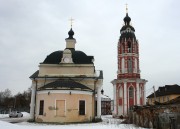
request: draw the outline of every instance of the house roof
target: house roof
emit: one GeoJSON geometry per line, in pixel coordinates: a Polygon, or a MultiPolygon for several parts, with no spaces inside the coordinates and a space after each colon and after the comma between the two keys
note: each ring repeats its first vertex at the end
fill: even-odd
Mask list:
{"type": "MultiPolygon", "coordinates": [[[[180,86],[176,84],[172,85],[166,85],[162,87],[159,87],[159,89],[155,91],[156,97],[165,96],[167,95],[180,94],[180,86]]],[[[153,98],[154,97],[154,93],[153,93],[146,98],[153,98]]]]}
{"type": "Polygon", "coordinates": [[[103,71],[101,70],[97,70],[96,73],[96,78],[99,79],[103,79],[103,71]]]}
{"type": "Polygon", "coordinates": [[[56,89],[61,90],[78,90],[89,91],[93,91],[93,90],[86,86],[80,83],[76,82],[72,80],[58,80],[47,84],[40,88],[40,90],[50,89],[54,89],[58,90],[56,89]]]}
{"type": "Polygon", "coordinates": [[[178,96],[178,97],[171,100],[163,103],[164,104],[168,105],[169,104],[180,104],[180,96],[178,96]]]}
{"type": "Polygon", "coordinates": [[[32,74],[29,78],[37,78],[39,73],[39,70],[36,71],[36,72],[32,74]]]}
{"type": "Polygon", "coordinates": [[[98,78],[99,79],[103,79],[103,72],[104,71],[100,70],[100,74],[98,78]]]}

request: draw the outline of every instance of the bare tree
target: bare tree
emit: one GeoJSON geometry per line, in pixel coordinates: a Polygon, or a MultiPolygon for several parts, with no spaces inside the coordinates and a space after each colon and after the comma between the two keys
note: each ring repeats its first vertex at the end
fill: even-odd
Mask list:
{"type": "Polygon", "coordinates": [[[4,98],[8,98],[12,97],[11,91],[9,89],[5,89],[5,91],[3,93],[4,98]]]}
{"type": "Polygon", "coordinates": [[[8,98],[12,97],[11,91],[9,89],[5,89],[5,90],[0,92],[0,104],[1,106],[4,102],[6,98],[8,98]]]}

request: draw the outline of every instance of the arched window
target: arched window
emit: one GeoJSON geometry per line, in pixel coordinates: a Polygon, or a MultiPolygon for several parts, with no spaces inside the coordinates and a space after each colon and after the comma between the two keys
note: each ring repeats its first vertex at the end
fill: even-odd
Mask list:
{"type": "Polygon", "coordinates": [[[134,90],[132,86],[129,88],[129,98],[133,98],[134,96],[134,90]]]}
{"type": "Polygon", "coordinates": [[[134,51],[136,54],[136,44],[134,42],[134,51]]]}
{"type": "Polygon", "coordinates": [[[132,51],[132,46],[131,42],[128,42],[128,53],[131,53],[132,51]]]}
{"type": "Polygon", "coordinates": [[[122,44],[121,49],[121,53],[124,53],[124,46],[122,44]]]}
{"type": "Polygon", "coordinates": [[[122,86],[120,86],[119,91],[119,97],[122,98],[123,96],[123,90],[122,86]]]}
{"type": "Polygon", "coordinates": [[[132,73],[133,70],[132,65],[132,59],[128,59],[128,73],[132,73]]]}
{"type": "Polygon", "coordinates": [[[125,53],[125,44],[123,43],[121,47],[122,53],[125,53]]]}
{"type": "Polygon", "coordinates": [[[136,73],[138,68],[137,67],[137,59],[135,57],[135,71],[136,73]]]}
{"type": "Polygon", "coordinates": [[[122,73],[126,72],[125,71],[125,65],[124,58],[122,58],[122,63],[121,61],[122,64],[121,65],[122,73]]]}
{"type": "Polygon", "coordinates": [[[140,97],[142,97],[143,90],[141,86],[140,89],[140,97]]]}

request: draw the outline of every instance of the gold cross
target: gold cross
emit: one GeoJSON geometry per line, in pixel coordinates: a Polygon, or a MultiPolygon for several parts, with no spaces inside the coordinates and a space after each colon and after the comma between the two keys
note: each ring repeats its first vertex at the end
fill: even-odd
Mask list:
{"type": "Polygon", "coordinates": [[[126,4],[126,13],[128,13],[128,4],[126,4]]]}
{"type": "Polygon", "coordinates": [[[69,19],[71,27],[72,29],[72,26],[74,19],[73,20],[71,16],[71,19],[69,19]]]}

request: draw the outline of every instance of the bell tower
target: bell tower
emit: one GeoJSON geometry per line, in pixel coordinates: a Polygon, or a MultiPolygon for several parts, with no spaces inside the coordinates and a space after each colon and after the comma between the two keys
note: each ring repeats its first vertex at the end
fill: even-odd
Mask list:
{"type": "Polygon", "coordinates": [[[139,47],[138,42],[135,35],[135,30],[130,24],[131,19],[128,15],[128,13],[126,13],[126,17],[124,19],[124,23],[125,25],[121,28],[120,33],[121,34],[118,43],[118,73],[117,78],[140,78],[139,61],[139,47]]]}
{"type": "Polygon", "coordinates": [[[132,108],[132,106],[137,105],[144,105],[146,101],[145,89],[145,85],[147,81],[148,80],[143,79],[142,80],[140,76],[139,57],[139,43],[135,35],[135,30],[133,26],[131,24],[131,19],[128,15],[128,10],[126,6],[126,15],[124,19],[124,24],[120,30],[120,36],[119,38],[117,47],[118,61],[117,79],[112,80],[113,87],[114,101],[114,110],[113,115],[116,116],[127,116],[129,112],[132,108]]]}

